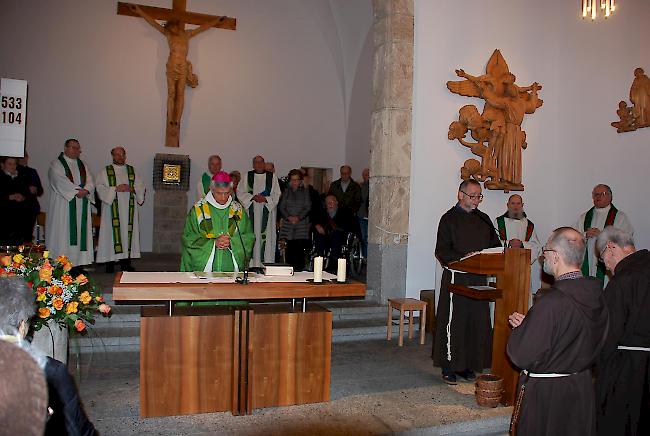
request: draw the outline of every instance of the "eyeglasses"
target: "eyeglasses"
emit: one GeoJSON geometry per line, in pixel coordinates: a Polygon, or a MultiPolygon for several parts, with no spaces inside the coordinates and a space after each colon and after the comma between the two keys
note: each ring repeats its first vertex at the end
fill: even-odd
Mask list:
{"type": "Polygon", "coordinates": [[[461,190],[460,192],[461,192],[467,196],[472,200],[478,199],[480,201],[485,197],[481,194],[475,195],[471,195],[461,190]]]}
{"type": "Polygon", "coordinates": [[[602,259],[603,258],[606,251],[609,247],[609,246],[607,243],[604,248],[600,251],[599,256],[602,259]]]}
{"type": "Polygon", "coordinates": [[[557,250],[546,248],[548,247],[544,246],[542,248],[542,254],[546,253],[547,252],[557,252],[557,250]]]}
{"type": "Polygon", "coordinates": [[[608,192],[606,191],[602,192],[594,192],[592,193],[592,197],[597,197],[595,198],[603,197],[608,195],[608,192]]]}

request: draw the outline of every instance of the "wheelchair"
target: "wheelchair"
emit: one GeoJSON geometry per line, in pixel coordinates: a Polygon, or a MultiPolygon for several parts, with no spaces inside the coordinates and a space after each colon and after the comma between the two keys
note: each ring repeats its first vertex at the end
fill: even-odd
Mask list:
{"type": "Polygon", "coordinates": [[[341,245],[339,253],[334,253],[334,248],[330,246],[325,249],[323,253],[318,251],[316,237],[313,230],[311,237],[311,251],[307,255],[306,263],[308,271],[313,271],[314,259],[318,256],[323,256],[323,270],[336,269],[334,262],[339,258],[345,258],[347,262],[348,272],[355,276],[361,275],[363,265],[367,262],[362,252],[360,236],[353,232],[346,232],[341,245]]]}

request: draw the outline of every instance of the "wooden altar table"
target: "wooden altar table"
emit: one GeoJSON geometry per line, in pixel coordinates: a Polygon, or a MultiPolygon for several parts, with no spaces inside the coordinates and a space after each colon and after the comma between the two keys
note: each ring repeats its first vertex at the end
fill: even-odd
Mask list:
{"type": "Polygon", "coordinates": [[[235,415],[248,414],[257,408],[329,401],[332,322],[332,313],[315,303],[296,305],[285,300],[316,298],[359,297],[365,296],[365,285],[361,282],[312,284],[302,281],[298,272],[294,278],[262,277],[247,285],[223,282],[213,283],[191,278],[191,273],[118,273],[114,281],[113,298],[117,303],[168,302],[169,306],[148,306],[141,309],[140,340],[140,416],[147,417],[230,411],[235,415]],[[233,306],[174,307],[174,301],[247,300],[253,304],[233,306]]]}

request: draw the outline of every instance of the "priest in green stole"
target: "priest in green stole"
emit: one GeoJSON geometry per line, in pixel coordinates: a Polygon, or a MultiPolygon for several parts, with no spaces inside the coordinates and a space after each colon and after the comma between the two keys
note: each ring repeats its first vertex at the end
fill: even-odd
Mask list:
{"type": "Polygon", "coordinates": [[[250,258],[255,239],[251,222],[241,204],[232,198],[231,176],[224,172],[219,172],[212,177],[209,193],[192,207],[188,214],[182,238],[182,253],[180,271],[223,272],[234,272],[243,271],[250,258]]]}
{"type": "Polygon", "coordinates": [[[50,165],[48,173],[50,192],[49,204],[46,217],[46,245],[53,258],[62,255],[66,255],[74,266],[78,266],[92,264],[94,260],[94,250],[93,246],[91,205],[94,201],[95,188],[92,176],[80,158],[81,146],[78,140],[72,138],[65,141],[64,150],[50,165]]]}

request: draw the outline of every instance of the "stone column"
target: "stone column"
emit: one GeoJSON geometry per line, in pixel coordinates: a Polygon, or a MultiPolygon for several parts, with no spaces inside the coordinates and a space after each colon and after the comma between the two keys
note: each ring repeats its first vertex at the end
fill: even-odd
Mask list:
{"type": "Polygon", "coordinates": [[[373,104],[371,126],[371,160],[368,265],[367,279],[368,297],[383,302],[392,297],[404,297],[406,292],[406,274],[410,194],[412,101],[413,83],[413,43],[414,11],[413,0],[373,0],[374,20],[373,24],[374,42],[373,104]]]}

